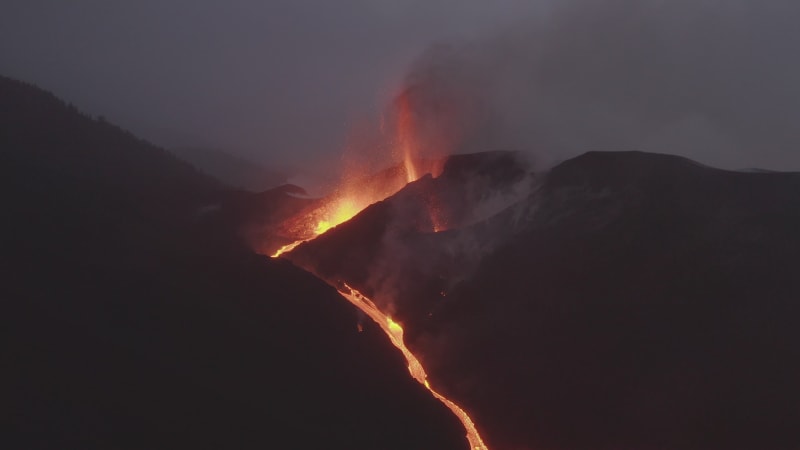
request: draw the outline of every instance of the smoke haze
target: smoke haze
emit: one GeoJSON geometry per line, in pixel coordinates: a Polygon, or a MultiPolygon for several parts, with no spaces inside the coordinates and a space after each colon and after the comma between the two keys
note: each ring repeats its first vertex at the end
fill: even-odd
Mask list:
{"type": "Polygon", "coordinates": [[[401,2],[364,0],[285,2],[144,1],[131,3],[84,0],[73,2],[10,0],[0,18],[0,73],[39,84],[93,114],[99,114],[162,146],[217,147],[272,166],[316,164],[327,169],[348,147],[368,144],[376,152],[386,150],[363,136],[380,127],[380,117],[403,87],[415,86],[416,108],[429,143],[445,137],[455,152],[521,148],[551,163],[588,150],[639,150],[676,153],[721,167],[800,170],[799,136],[792,125],[800,107],[798,63],[794,57],[800,6],[788,0],[683,0],[459,1],[449,0],[401,2]]]}
{"type": "Polygon", "coordinates": [[[708,164],[734,169],[756,167],[784,170],[800,170],[800,134],[795,131],[794,120],[800,110],[800,92],[796,82],[800,73],[796,60],[790,56],[799,33],[795,25],[800,6],[789,1],[657,1],[613,0],[564,2],[547,15],[504,31],[489,39],[432,47],[417,61],[407,78],[409,85],[428,94],[418,102],[418,115],[445,123],[438,128],[445,131],[456,119],[468,125],[458,150],[463,152],[499,148],[529,150],[544,160],[553,162],[590,150],[637,150],[681,154],[708,164]],[[438,114],[437,108],[455,97],[461,106],[457,119],[449,112],[438,114]]]}
{"type": "Polygon", "coordinates": [[[0,73],[35,83],[92,114],[101,116],[163,146],[222,148],[258,162],[280,165],[307,165],[317,160],[336,161],[348,139],[348,134],[365,120],[377,128],[377,117],[396,90],[408,63],[431,42],[443,39],[470,38],[504,25],[520,14],[529,15],[539,7],[520,0],[499,0],[490,5],[480,0],[415,0],[267,1],[170,0],[127,2],[96,0],[11,0],[4,2],[0,22],[0,73]]]}

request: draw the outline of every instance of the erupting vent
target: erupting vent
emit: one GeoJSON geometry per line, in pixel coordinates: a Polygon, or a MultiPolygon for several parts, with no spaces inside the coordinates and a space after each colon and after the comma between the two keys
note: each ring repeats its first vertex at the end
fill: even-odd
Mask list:
{"type": "MultiPolygon", "coordinates": [[[[393,170],[388,170],[373,179],[347,175],[336,192],[324,200],[323,204],[294,218],[285,226],[286,236],[291,236],[295,241],[283,246],[273,253],[272,258],[291,251],[299,245],[315,238],[340,224],[348,221],[371,204],[385,199],[397,192],[409,183],[416,181],[423,175],[428,174],[438,178],[443,169],[444,159],[423,159],[417,152],[420,147],[417,141],[417,125],[407,91],[397,98],[396,146],[393,156],[403,162],[393,170]]],[[[405,356],[411,376],[429,390],[431,394],[453,412],[463,424],[471,450],[488,450],[469,415],[459,406],[433,389],[428,381],[426,372],[418,359],[405,345],[402,326],[380,310],[373,301],[345,283],[339,290],[342,295],[379,325],[393,344],[405,356]]],[[[429,201],[427,207],[433,229],[436,233],[447,228],[439,216],[439,205],[434,201],[429,201]]]]}

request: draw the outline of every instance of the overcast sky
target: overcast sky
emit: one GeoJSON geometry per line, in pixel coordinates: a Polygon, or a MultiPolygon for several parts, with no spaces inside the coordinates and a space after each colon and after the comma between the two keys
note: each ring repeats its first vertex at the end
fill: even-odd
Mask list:
{"type": "Polygon", "coordinates": [[[409,78],[430,85],[433,97],[443,91],[468,98],[483,111],[463,122],[471,127],[456,151],[502,148],[524,149],[552,161],[592,149],[637,149],[676,153],[727,168],[755,167],[800,171],[799,137],[796,124],[800,107],[798,55],[800,7],[787,0],[563,0],[550,9],[546,0],[339,0],[335,1],[89,0],[4,0],[0,20],[0,70],[2,74],[38,84],[92,114],[99,114],[160,145],[218,147],[259,161],[282,165],[311,160],[335,160],[357,128],[375,124],[392,97],[409,78]]]}

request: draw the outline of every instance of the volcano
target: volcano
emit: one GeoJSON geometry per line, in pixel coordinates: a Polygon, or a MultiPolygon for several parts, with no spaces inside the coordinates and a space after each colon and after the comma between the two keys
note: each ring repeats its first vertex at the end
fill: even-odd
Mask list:
{"type": "Polygon", "coordinates": [[[675,156],[637,152],[589,152],[543,171],[518,152],[496,151],[423,159],[413,152],[415,123],[405,120],[402,159],[382,172],[352,175],[326,197],[311,198],[301,186],[285,185],[257,193],[232,188],[102,119],[92,118],[34,86],[0,77],[0,168],[6,189],[2,295],[4,342],[4,448],[173,448],[524,449],[800,449],[797,421],[800,414],[800,331],[793,322],[800,311],[800,173],[721,170],[675,156]]]}
{"type": "Polygon", "coordinates": [[[439,178],[425,177],[319,237],[299,246],[284,256],[333,284],[345,282],[361,290],[404,326],[407,346],[420,358],[436,388],[470,412],[490,448],[616,449],[621,448],[684,448],[699,449],[796,448],[800,443],[795,427],[800,394],[799,333],[793,322],[798,313],[800,240],[800,173],[720,171],[680,157],[636,152],[594,152],[569,160],[542,174],[532,173],[506,152],[452,156],[439,178]],[[430,198],[446,198],[447,230],[437,232],[428,219],[430,198]],[[480,214],[480,199],[497,198],[494,214],[480,214]]]}

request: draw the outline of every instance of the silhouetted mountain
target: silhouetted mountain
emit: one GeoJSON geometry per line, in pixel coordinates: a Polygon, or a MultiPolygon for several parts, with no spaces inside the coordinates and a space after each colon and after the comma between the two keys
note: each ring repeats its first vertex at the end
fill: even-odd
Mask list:
{"type": "Polygon", "coordinates": [[[794,323],[800,309],[800,173],[723,172],[679,157],[633,152],[592,152],[562,163],[550,171],[534,193],[486,220],[442,233],[393,233],[398,209],[391,206],[398,198],[435,180],[422,180],[291,253],[288,257],[332,280],[342,279],[377,294],[405,327],[407,342],[422,358],[437,388],[469,410],[492,448],[605,449],[800,449],[800,434],[796,428],[800,402],[800,330],[794,323]]]}
{"type": "Polygon", "coordinates": [[[233,187],[254,192],[259,192],[276,187],[287,182],[287,175],[277,170],[272,170],[254,162],[219,149],[196,147],[179,147],[169,149],[174,154],[186,161],[199,170],[212,176],[233,187]]]}
{"type": "Polygon", "coordinates": [[[94,120],[33,86],[0,77],[0,164],[4,186],[3,282],[1,286],[3,345],[3,448],[402,448],[441,449],[466,447],[463,428],[450,412],[409,376],[404,361],[377,327],[365,322],[363,334],[357,331],[358,315],[331,287],[288,263],[257,256],[240,244],[230,227],[231,215],[215,206],[240,196],[166,153],[101,120],[94,120]]]}
{"type": "Polygon", "coordinates": [[[483,260],[476,274],[448,296],[454,309],[440,315],[440,330],[448,320],[458,324],[462,338],[455,337],[446,357],[429,356],[442,364],[433,370],[437,374],[464,374],[483,391],[466,394],[465,403],[475,409],[479,423],[493,424],[498,443],[525,442],[541,448],[682,448],[707,449],[797,448],[800,440],[794,425],[800,393],[795,381],[800,374],[800,335],[790,319],[798,313],[800,241],[795,232],[800,224],[800,174],[747,174],[710,169],[677,157],[636,153],[590,153],[554,168],[540,192],[530,200],[528,230],[483,260]],[[514,390],[488,383],[499,378],[514,390]],[[510,409],[510,400],[526,406],[510,409]]]}

